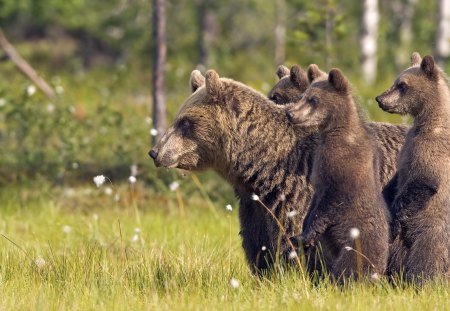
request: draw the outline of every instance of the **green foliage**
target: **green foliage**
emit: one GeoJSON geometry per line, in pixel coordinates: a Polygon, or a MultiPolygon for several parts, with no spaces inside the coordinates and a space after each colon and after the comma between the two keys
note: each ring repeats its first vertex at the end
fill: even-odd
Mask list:
{"type": "MultiPolygon", "coordinates": [[[[65,92],[52,102],[39,95],[27,96],[26,89],[29,84],[7,60],[0,63],[0,97],[6,104],[0,107],[0,142],[2,146],[0,162],[0,183],[32,176],[46,177],[51,180],[68,181],[107,171],[113,175],[126,176],[131,163],[138,163],[153,184],[155,176],[165,178],[165,173],[157,172],[146,154],[150,147],[148,131],[153,127],[145,122],[151,102],[150,91],[151,2],[143,0],[122,1],[54,0],[1,0],[0,5],[0,25],[21,54],[54,86],[63,87],[65,92]]],[[[368,88],[361,80],[358,36],[362,2],[353,0],[322,0],[316,1],[286,0],[286,65],[297,63],[305,68],[311,63],[317,63],[324,71],[336,66],[342,68],[353,84],[356,92],[371,118],[378,121],[402,122],[402,118],[382,112],[374,102],[373,98],[387,88],[408,62],[408,55],[398,59],[406,47],[401,47],[399,39],[400,15],[393,8],[407,0],[380,0],[378,80],[374,86],[368,88]]],[[[211,66],[222,76],[239,80],[266,93],[276,81],[274,59],[275,2],[266,0],[233,1],[215,1],[211,8],[214,12],[215,38],[210,46],[211,66]]],[[[198,20],[198,0],[166,1],[167,31],[166,96],[169,121],[189,94],[188,83],[190,71],[197,66],[199,29],[198,20]]],[[[431,53],[436,25],[437,1],[416,1],[412,23],[413,40],[405,52],[417,50],[425,54],[431,53]]]]}
{"type": "Polygon", "coordinates": [[[136,98],[127,94],[121,94],[117,97],[116,89],[126,82],[126,69],[118,69],[106,76],[102,74],[95,79],[88,82],[84,79],[72,81],[57,77],[52,80],[59,83],[54,87],[61,93],[55,101],[48,101],[32,84],[14,91],[5,88],[0,91],[0,99],[2,103],[0,110],[0,142],[2,146],[0,153],[0,171],[4,181],[40,176],[53,180],[63,180],[69,177],[86,177],[93,174],[109,171],[111,175],[128,176],[130,166],[134,164],[145,165],[147,160],[145,144],[149,140],[148,132],[151,127],[151,119],[147,118],[146,123],[147,107],[135,99],[149,94],[135,94],[136,98]],[[79,90],[75,84],[82,83],[83,87],[79,90]],[[103,85],[98,85],[95,81],[103,81],[103,85]]]}

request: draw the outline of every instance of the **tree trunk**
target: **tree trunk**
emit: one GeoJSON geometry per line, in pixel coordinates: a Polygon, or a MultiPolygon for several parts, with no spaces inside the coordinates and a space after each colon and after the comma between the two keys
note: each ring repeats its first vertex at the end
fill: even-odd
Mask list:
{"type": "Polygon", "coordinates": [[[362,72],[363,78],[366,84],[372,84],[375,82],[377,73],[377,45],[378,25],[379,19],[378,4],[378,0],[363,0],[363,12],[361,28],[361,35],[360,40],[361,50],[362,72]]]}
{"type": "Polygon", "coordinates": [[[8,41],[1,28],[0,29],[0,48],[4,50],[5,53],[14,64],[18,67],[20,71],[28,77],[47,97],[52,98],[56,96],[52,88],[46,83],[44,79],[40,77],[36,71],[28,64],[16,50],[12,44],[8,41]]]}
{"type": "Polygon", "coordinates": [[[414,16],[415,8],[416,3],[417,5],[417,0],[401,0],[392,2],[393,10],[395,15],[398,16],[399,22],[399,46],[397,50],[396,57],[396,63],[397,71],[401,71],[405,65],[409,64],[409,60],[410,56],[413,51],[411,51],[411,45],[413,33],[412,32],[412,21],[414,16]]]}
{"type": "Polygon", "coordinates": [[[286,26],[286,5],[285,0],[276,0],[275,4],[276,8],[276,14],[275,37],[275,66],[283,65],[285,61],[285,48],[286,26]]]}
{"type": "Polygon", "coordinates": [[[166,59],[166,36],[165,13],[165,0],[152,0],[153,8],[153,17],[152,15],[153,30],[152,43],[153,41],[152,52],[153,63],[152,74],[152,88],[153,110],[153,121],[154,127],[157,131],[152,143],[154,143],[162,137],[166,128],[166,113],[164,88],[165,80],[165,74],[164,70],[166,59]]]}
{"type": "Polygon", "coordinates": [[[200,69],[204,69],[211,65],[211,53],[210,53],[212,45],[213,45],[216,33],[216,18],[215,13],[212,7],[213,1],[211,0],[199,0],[197,8],[197,14],[199,30],[198,35],[198,65],[204,68],[200,69]]]}
{"type": "Polygon", "coordinates": [[[439,21],[436,40],[436,44],[435,57],[438,64],[442,65],[443,61],[450,56],[450,0],[439,0],[439,21]]]}

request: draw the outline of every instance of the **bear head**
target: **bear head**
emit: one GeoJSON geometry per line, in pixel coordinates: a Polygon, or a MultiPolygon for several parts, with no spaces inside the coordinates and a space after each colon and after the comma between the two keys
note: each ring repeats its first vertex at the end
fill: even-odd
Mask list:
{"type": "Polygon", "coordinates": [[[312,127],[323,130],[332,125],[332,119],[339,115],[339,111],[351,100],[351,94],[349,82],[339,69],[332,69],[328,75],[324,73],[315,65],[311,65],[308,69],[308,76],[312,83],[302,96],[302,98],[289,109],[286,114],[290,122],[296,126],[303,127],[312,127]]]}
{"type": "Polygon", "coordinates": [[[264,101],[270,102],[263,96],[240,83],[219,76],[214,70],[209,70],[204,77],[197,69],[191,73],[190,86],[192,93],[183,104],[171,125],[160,140],[149,153],[157,166],[190,170],[203,170],[220,167],[228,160],[222,151],[233,136],[233,132],[237,125],[250,109],[252,104],[250,98],[254,92],[264,101]]]}
{"type": "Polygon", "coordinates": [[[306,74],[304,70],[297,65],[293,65],[290,71],[287,67],[280,65],[277,70],[277,75],[279,79],[277,83],[268,94],[268,98],[272,101],[277,104],[282,105],[295,102],[299,100],[301,95],[306,90],[309,85],[308,79],[306,74]]]}
{"type": "Polygon", "coordinates": [[[434,61],[433,56],[426,56],[422,59],[416,51],[411,57],[411,67],[403,71],[396,79],[391,87],[380,95],[376,97],[379,107],[385,111],[391,113],[395,113],[404,115],[409,114],[413,116],[418,116],[423,111],[425,102],[433,101],[439,88],[438,87],[444,80],[442,77],[441,71],[434,61]]]}

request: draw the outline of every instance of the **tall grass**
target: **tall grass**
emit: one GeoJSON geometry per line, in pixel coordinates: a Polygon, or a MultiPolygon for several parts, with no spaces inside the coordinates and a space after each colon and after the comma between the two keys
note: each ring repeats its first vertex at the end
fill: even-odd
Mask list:
{"type": "Polygon", "coordinates": [[[350,284],[344,289],[325,282],[315,286],[302,280],[298,271],[279,268],[275,274],[261,278],[255,277],[249,272],[240,244],[236,202],[216,201],[214,213],[198,191],[189,197],[183,196],[184,188],[178,189],[186,207],[183,213],[178,207],[177,195],[165,192],[166,202],[156,196],[144,197],[146,190],[137,182],[134,201],[127,199],[130,189],[127,185],[114,187],[114,192],[120,195],[119,201],[92,185],[69,190],[65,189],[3,189],[0,193],[1,207],[0,234],[0,310],[126,310],[199,310],[246,310],[250,309],[267,310],[278,308],[309,310],[383,310],[450,309],[448,286],[441,283],[430,285],[420,290],[395,288],[385,282],[374,284],[350,284]],[[225,211],[225,202],[234,206],[232,211],[225,211]],[[238,286],[230,286],[231,279],[238,280],[238,286]],[[136,240],[136,226],[140,229],[136,240]]]}

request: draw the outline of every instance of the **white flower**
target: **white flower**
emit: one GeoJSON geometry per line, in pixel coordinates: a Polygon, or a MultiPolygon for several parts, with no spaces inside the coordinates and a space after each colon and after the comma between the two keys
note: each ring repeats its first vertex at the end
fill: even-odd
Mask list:
{"type": "Polygon", "coordinates": [[[139,240],[140,236],[140,232],[141,232],[140,228],[136,227],[134,229],[134,234],[131,240],[131,242],[137,242],[139,240]]]}
{"type": "Polygon", "coordinates": [[[230,281],[230,283],[231,287],[235,289],[239,287],[239,280],[238,280],[234,278],[233,277],[230,281]]]}
{"type": "Polygon", "coordinates": [[[33,85],[29,85],[26,90],[28,96],[30,97],[35,94],[36,90],[36,87],[33,85]]]}
{"type": "Polygon", "coordinates": [[[52,104],[48,104],[47,107],[47,112],[51,113],[55,110],[55,106],[52,104]]]}
{"type": "Polygon", "coordinates": [[[172,191],[176,191],[179,187],[179,182],[175,181],[173,181],[173,182],[169,184],[169,189],[172,191]]]}
{"type": "Polygon", "coordinates": [[[288,218],[291,218],[297,215],[298,213],[297,211],[293,210],[294,211],[290,211],[286,213],[288,218]]]}
{"type": "Polygon", "coordinates": [[[232,211],[232,206],[229,204],[226,205],[226,210],[230,212],[232,211]]]}
{"type": "Polygon", "coordinates": [[[6,104],[6,100],[4,98],[0,98],[0,107],[2,107],[6,104]]]}
{"type": "Polygon", "coordinates": [[[158,130],[154,128],[153,127],[150,131],[151,136],[157,136],[158,134],[158,130]]]}
{"type": "Polygon", "coordinates": [[[297,252],[293,251],[292,250],[289,254],[289,259],[293,259],[297,257],[297,252]]]}
{"type": "Polygon", "coordinates": [[[35,263],[38,268],[41,269],[45,266],[46,262],[42,257],[38,257],[37,259],[36,257],[35,263]]]}
{"type": "Polygon", "coordinates": [[[261,250],[264,251],[268,250],[267,249],[267,247],[266,246],[262,246],[261,250]]]}
{"type": "Polygon", "coordinates": [[[259,196],[253,193],[251,196],[251,199],[255,201],[259,201],[259,196]]]}
{"type": "Polygon", "coordinates": [[[70,226],[66,225],[65,225],[62,227],[62,231],[67,234],[70,234],[72,232],[72,228],[70,226]]]}
{"type": "Polygon", "coordinates": [[[107,178],[103,175],[98,175],[94,177],[93,180],[97,187],[99,187],[105,183],[106,179],[107,178]]]}
{"type": "Polygon", "coordinates": [[[345,246],[344,248],[346,251],[350,251],[354,249],[353,248],[349,246],[345,246]]]}
{"type": "Polygon", "coordinates": [[[92,216],[92,217],[94,221],[98,221],[99,219],[99,215],[96,213],[95,212],[92,216]]]}
{"type": "Polygon", "coordinates": [[[380,277],[376,272],[371,275],[370,276],[370,280],[373,281],[379,281],[380,279],[380,277]]]}
{"type": "Polygon", "coordinates": [[[137,242],[139,239],[139,235],[138,234],[134,234],[131,240],[131,242],[137,242]]]}
{"type": "Polygon", "coordinates": [[[61,86],[59,85],[55,87],[55,91],[57,94],[61,94],[64,93],[64,88],[61,86]]]}
{"type": "Polygon", "coordinates": [[[350,231],[350,236],[352,239],[356,239],[359,238],[360,234],[360,230],[359,229],[354,227],[355,228],[351,228],[350,231]]]}
{"type": "Polygon", "coordinates": [[[114,190],[110,187],[105,187],[104,192],[106,195],[112,195],[113,191],[114,190]]]}
{"type": "Polygon", "coordinates": [[[128,179],[129,183],[132,184],[136,183],[137,180],[135,176],[130,176],[128,179]]]}
{"type": "Polygon", "coordinates": [[[134,176],[138,175],[138,168],[137,164],[132,164],[130,167],[130,176],[134,176]]]}
{"type": "Polygon", "coordinates": [[[72,162],[71,167],[72,165],[72,169],[78,169],[79,168],[79,164],[76,162],[72,162]]]}

